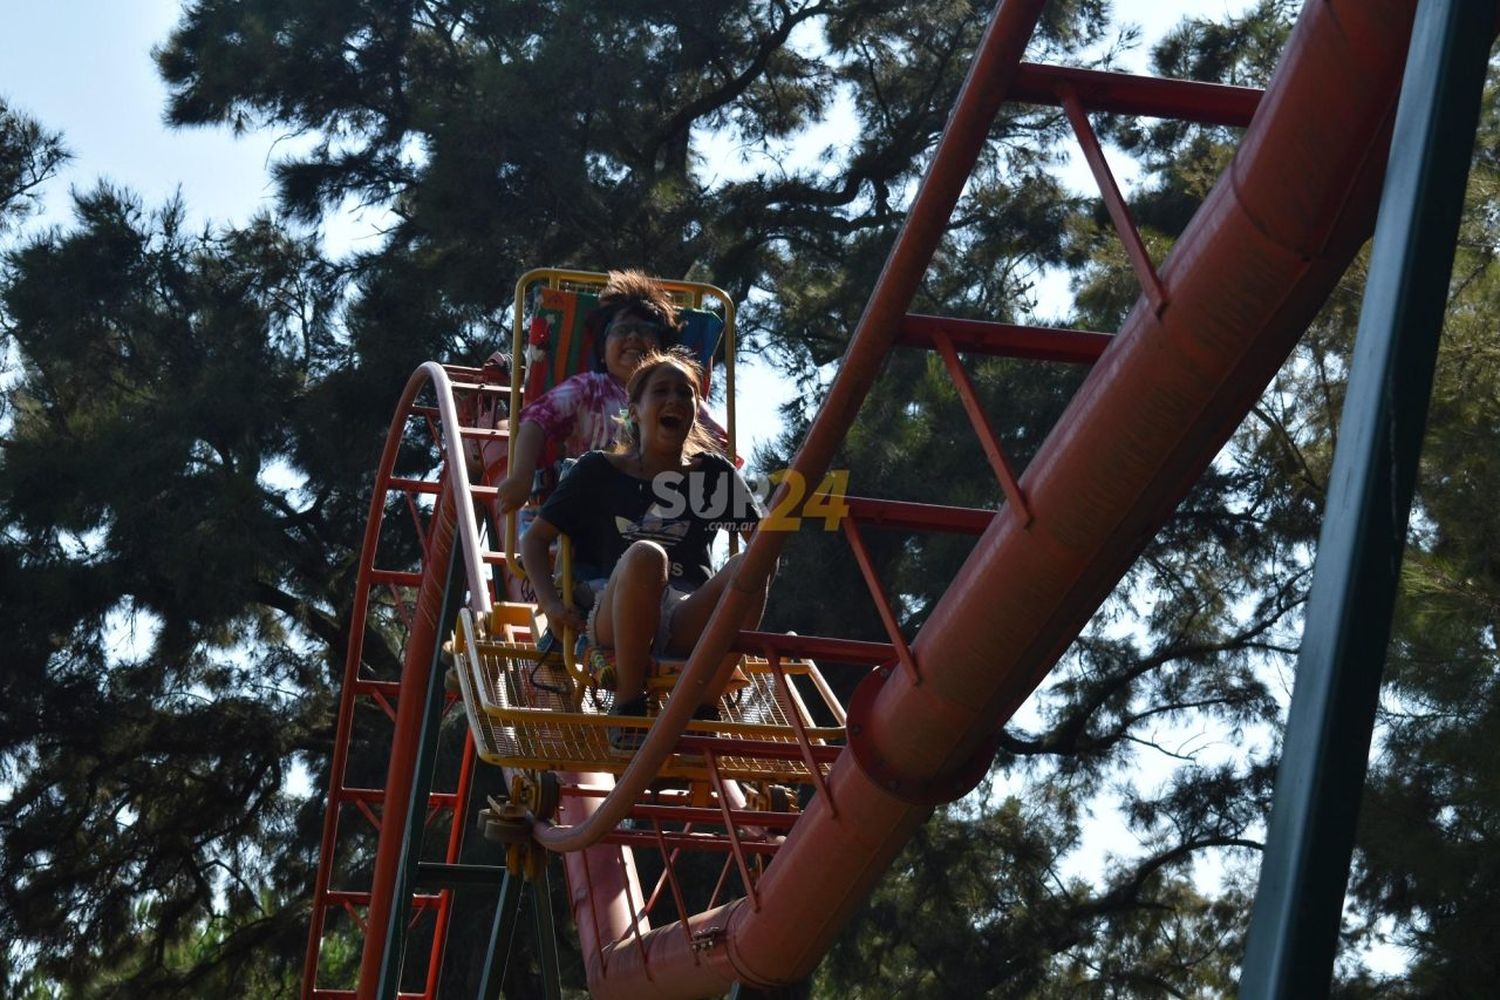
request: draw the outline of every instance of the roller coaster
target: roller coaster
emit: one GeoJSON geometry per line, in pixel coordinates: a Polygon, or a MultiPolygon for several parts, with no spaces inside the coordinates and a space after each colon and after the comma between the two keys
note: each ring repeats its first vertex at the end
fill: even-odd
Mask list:
{"type": "MultiPolygon", "coordinates": [[[[549,995],[559,995],[547,859],[560,855],[589,990],[596,997],[700,997],[780,988],[807,978],[933,806],[962,797],[989,769],[1000,728],[1047,675],[1252,406],[1366,239],[1402,178],[1385,179],[1393,128],[1435,120],[1405,106],[1417,77],[1429,112],[1452,103],[1442,86],[1458,45],[1482,78],[1495,5],[1418,0],[1308,0],[1266,91],[1022,62],[1045,0],[999,2],[908,215],[821,407],[790,467],[802,483],[820,483],[892,350],[935,350],[946,366],[997,483],[995,508],[973,509],[841,496],[842,529],[889,635],[886,642],[739,630],[745,608],[796,533],[758,531],[693,654],[676,667],[632,757],[613,755],[603,735],[609,701],[570,656],[539,653],[542,622],[514,569],[515,530],[494,519],[496,462],[510,441],[505,417],[539,386],[537,370],[567,363],[568,350],[536,351],[537,315],[543,289],[564,307],[595,278],[545,271],[524,278],[517,292],[515,373],[424,363],[405,386],[380,462],[361,556],[304,974],[303,998],[436,997],[457,890],[481,886],[499,897],[481,997],[499,991],[497,959],[528,884],[542,928],[539,960],[549,995]],[[1142,290],[1117,333],[1037,328],[909,313],[916,290],[1004,101],[1060,107],[1071,124],[1142,290]],[[1164,261],[1151,260],[1093,130],[1090,114],[1147,116],[1244,129],[1232,161],[1164,261]],[[1034,458],[1018,473],[978,404],[962,355],[989,355],[1089,365],[1088,375],[1034,458]],[[906,639],[864,541],[870,529],[972,535],[973,550],[913,640],[906,639]],[[437,737],[446,713],[462,709],[469,728],[454,775],[435,775],[437,737]],[[672,694],[708,689],[739,653],[718,723],[693,720],[696,699],[672,694]],[[504,870],[460,863],[476,814],[483,835],[505,846],[504,870]],[[327,984],[330,939],[360,942],[353,981],[327,984]],[[373,719],[389,719],[390,756],[376,763],[350,753],[373,719]],[[480,762],[502,768],[505,790],[482,807],[469,801],[480,762]],[[863,674],[847,706],[834,695],[821,670],[836,664],[863,674]],[[404,635],[400,669],[365,655],[376,634],[404,635]],[[453,813],[443,838],[423,838],[433,817],[453,813]],[[405,476],[415,448],[436,472],[405,476]],[[361,850],[373,851],[373,866],[349,863],[361,850]]],[[[1273,871],[1297,791],[1279,787],[1261,896],[1284,893],[1303,876],[1273,871]]],[[[1286,895],[1257,906],[1246,971],[1287,961],[1268,917],[1286,895]]],[[[733,357],[733,303],[710,286],[671,283],[686,306],[715,315],[733,357]]],[[[1272,974],[1251,995],[1296,995],[1272,974]]],[[[1467,165],[1468,143],[1447,159],[1467,165]]]]}

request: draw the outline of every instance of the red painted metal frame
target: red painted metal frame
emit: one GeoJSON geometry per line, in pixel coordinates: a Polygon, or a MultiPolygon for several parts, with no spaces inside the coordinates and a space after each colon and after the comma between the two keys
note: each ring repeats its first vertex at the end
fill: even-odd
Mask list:
{"type": "MultiPolygon", "coordinates": [[[[394,901],[392,879],[399,857],[397,812],[410,797],[415,747],[424,698],[427,672],[438,633],[435,602],[441,604],[443,575],[430,571],[436,560],[445,565],[454,542],[454,506],[447,492],[452,478],[441,474],[438,481],[414,480],[392,472],[410,419],[422,418],[435,439],[442,439],[435,419],[441,408],[413,403],[438,369],[429,365],[413,374],[399,402],[377,470],[360,560],[330,776],[330,789],[314,892],[302,991],[305,998],[354,994],[316,986],[327,910],[336,905],[350,914],[366,939],[359,981],[368,996],[382,955],[371,939],[387,926],[394,901]],[[368,611],[376,584],[390,586],[409,628],[401,680],[385,681],[360,676],[368,611]],[[357,788],[344,785],[356,698],[369,697],[393,720],[393,740],[385,788],[357,788]],[[341,808],[353,804],[381,834],[370,892],[347,892],[331,888],[332,862],[337,853],[341,808]],[[405,495],[422,545],[424,573],[376,569],[386,503],[392,490],[405,495]],[[436,506],[427,518],[414,502],[416,496],[436,496],[436,506]],[[397,587],[417,587],[418,596],[410,612],[397,587]]],[[[413,913],[434,912],[433,939],[423,993],[399,995],[430,998],[435,994],[452,903],[451,890],[413,895],[409,901],[413,913]]],[[[452,810],[466,800],[475,754],[472,739],[466,737],[455,792],[430,792],[427,797],[428,823],[439,812],[452,810]]],[[[463,823],[454,822],[443,857],[448,863],[457,862],[463,839],[463,823]]]]}
{"type": "Polygon", "coordinates": [[[1081,363],[1092,363],[1098,359],[1113,339],[1113,335],[1075,330],[1025,326],[969,319],[961,319],[909,313],[902,319],[895,345],[935,348],[937,335],[946,336],[957,351],[1029,359],[1081,363]]]}
{"type": "MultiPolygon", "coordinates": [[[[826,782],[823,769],[815,758],[800,712],[792,711],[788,713],[797,736],[798,748],[802,755],[817,793],[826,800],[831,811],[837,816],[836,804],[832,801],[826,782]]],[[[780,695],[789,704],[793,702],[792,692],[779,655],[773,651],[769,651],[767,657],[780,695]]]]}
{"type": "MultiPolygon", "coordinates": [[[[995,517],[914,644],[921,662],[939,665],[918,686],[898,672],[880,688],[867,716],[872,751],[899,766],[898,780],[929,786],[962,768],[1042,677],[1249,407],[1369,230],[1413,0],[1322,0],[1306,8],[1275,81],[1233,164],[1160,270],[1169,305],[1159,313],[1143,300],[1085,382],[1066,415],[1021,478],[1037,519],[1027,527],[1008,508],[995,517]]],[[[837,931],[928,811],[887,793],[845,755],[829,775],[838,818],[815,798],[758,886],[759,912],[740,900],[688,919],[696,949],[685,949],[679,928],[658,928],[645,936],[655,995],[688,997],[721,991],[734,981],[776,986],[810,972],[837,931]]],[[[820,481],[889,350],[1000,100],[1007,94],[1041,4],[1006,0],[1000,4],[936,156],[817,419],[792,466],[807,481],[820,481]]],[[[682,677],[703,682],[732,645],[747,602],[769,576],[787,536],[763,531],[752,542],[682,677]]],[[[631,997],[646,989],[640,950],[606,949],[587,968],[596,997],[631,997]]],[[[551,847],[586,843],[622,816],[646,775],[628,771],[588,824],[540,832],[551,847]]],[[[637,762],[653,772],[684,720],[663,716],[637,762]]]]}
{"type": "MultiPolygon", "coordinates": [[[[823,776],[823,754],[812,754],[824,787],[780,846],[740,839],[724,783],[716,782],[730,853],[713,901],[736,864],[749,897],[693,914],[676,927],[649,928],[634,903],[641,894],[627,854],[606,845],[650,840],[671,849],[701,842],[694,834],[618,830],[669,753],[698,745],[711,761],[720,741],[683,735],[696,696],[720,678],[729,649],[868,665],[898,662],[898,645],[740,631],[738,624],[772,572],[788,534],[763,531],[754,538],[678,683],[678,690],[612,792],[564,797],[557,826],[537,823],[534,837],[546,848],[565,851],[589,987],[597,997],[691,997],[721,992],[736,981],[773,987],[805,976],[929,810],[901,789],[951,789],[984,758],[984,745],[1041,679],[1242,417],[1369,230],[1414,0],[1320,0],[1306,8],[1267,94],[1019,64],[1043,0],[1001,0],[939,146],[823,406],[792,466],[804,481],[820,482],[893,345],[903,343],[1097,363],[1058,426],[1016,484],[1034,519],[1013,502],[997,513],[883,504],[888,527],[937,522],[979,535],[974,551],[911,647],[927,669],[921,677],[891,671],[866,688],[858,722],[866,765],[843,752],[823,776]],[[1155,276],[1158,299],[1142,299],[1116,338],[906,315],[918,286],[1004,99],[1070,104],[1075,120],[1081,109],[1163,115],[1239,126],[1254,120],[1233,163],[1155,276]],[[775,861],[753,882],[745,855],[775,851],[775,861]]],[[[827,749],[781,745],[787,754],[827,749]]]]}
{"type": "MultiPolygon", "coordinates": [[[[676,877],[675,863],[681,853],[681,848],[669,849],[660,821],[652,820],[652,828],[658,849],[664,860],[662,876],[645,907],[645,913],[650,914],[653,910],[663,883],[669,883],[678,914],[685,915],[688,911],[681,887],[676,877]]],[[[691,939],[685,921],[678,921],[690,947],[691,939]]],[[[691,823],[683,830],[683,834],[691,831],[691,823]]]]}
{"type": "Polygon", "coordinates": [[[752,910],[760,911],[760,900],[755,888],[755,881],[750,873],[739,831],[729,808],[726,787],[718,766],[717,757],[713,750],[709,749],[705,754],[710,778],[723,818],[724,827],[730,843],[731,852],[740,873],[752,910]]]}
{"type": "Polygon", "coordinates": [[[946,334],[936,331],[933,335],[934,344],[944,363],[972,426],[980,440],[981,448],[994,471],[1008,501],[1027,525],[1032,521],[1033,514],[1002,446],[988,422],[968,374],[946,334]]]}
{"type": "MultiPolygon", "coordinates": [[[[377,575],[389,580],[393,574],[377,571],[373,564],[378,547],[386,499],[393,479],[392,471],[400,441],[398,434],[389,435],[379,464],[363,541],[350,626],[351,641],[347,652],[330,771],[330,786],[319,855],[319,868],[316,876],[302,990],[304,998],[314,996],[327,908],[331,899],[349,907],[352,895],[364,897],[356,905],[368,905],[368,894],[335,893],[329,885],[342,803],[354,801],[378,828],[378,819],[368,810],[373,795],[383,800],[382,790],[348,789],[342,785],[347,768],[356,697],[367,692],[369,683],[360,677],[364,638],[371,587],[377,575]]],[[[413,379],[397,409],[399,422],[405,426],[405,409],[415,397],[418,385],[413,379]]],[[[421,574],[412,574],[420,584],[421,574]]]]}
{"type": "Polygon", "coordinates": [[[1009,99],[1019,102],[1059,107],[1063,91],[1072,90],[1087,110],[1236,127],[1248,127],[1261,102],[1262,93],[1259,89],[1049,65],[1022,63],[1010,88],[1009,99]]]}
{"type": "Polygon", "coordinates": [[[920,683],[921,675],[919,668],[903,635],[888,597],[875,569],[867,548],[859,531],[857,518],[849,517],[843,521],[843,531],[871,596],[876,606],[876,610],[897,654],[898,661],[909,678],[915,683],[920,683]]]}
{"type": "MultiPolygon", "coordinates": [[[[424,995],[437,997],[438,983],[452,910],[452,890],[444,889],[441,893],[444,899],[436,917],[433,933],[433,954],[430,960],[424,995]]],[[[446,807],[450,812],[459,809],[468,801],[477,753],[472,735],[467,735],[464,740],[457,787],[451,796],[436,794],[430,795],[430,801],[441,798],[448,799],[446,807]]],[[[450,830],[444,857],[449,864],[461,859],[465,832],[467,828],[464,816],[455,814],[450,830]]]]}
{"type": "Polygon", "coordinates": [[[1140,236],[1131,214],[1076,93],[1066,88],[1061,95],[1065,111],[1100,190],[1101,196],[1123,244],[1139,282],[1153,309],[1159,314],[1168,305],[1167,293],[1140,236]]]}
{"type": "MultiPolygon", "coordinates": [[[[637,819],[648,819],[656,822],[665,821],[685,821],[689,823],[716,823],[724,816],[722,809],[715,807],[705,807],[658,805],[637,805],[632,815],[637,819]]],[[[770,828],[787,829],[794,825],[796,814],[755,810],[732,810],[729,816],[735,826],[761,826],[770,828]]]]}
{"type": "Polygon", "coordinates": [[[917,532],[944,532],[977,535],[983,533],[995,516],[995,510],[984,508],[969,508],[850,496],[845,498],[850,517],[867,526],[917,532]]]}
{"type": "Polygon", "coordinates": [[[886,643],[821,636],[787,634],[744,630],[735,634],[730,647],[733,651],[754,654],[778,653],[784,657],[811,659],[820,663],[875,664],[894,660],[895,648],[886,643]]]}
{"type": "MultiPolygon", "coordinates": [[[[1005,0],[991,22],[927,174],[826,401],[793,465],[805,480],[808,469],[819,470],[811,481],[822,482],[834,453],[875,378],[953,208],[973,168],[1044,4],[1043,0],[1005,0]]],[[[687,722],[696,698],[673,698],[619,781],[619,788],[585,822],[570,828],[538,826],[534,835],[551,850],[572,851],[588,846],[615,827],[659,769],[687,722]]],[[[680,693],[708,689],[723,668],[723,656],[736,639],[752,596],[744,584],[765,586],[787,535],[760,531],[746,550],[735,581],[726,591],[677,686],[680,693]]],[[[645,962],[631,963],[632,952],[615,950],[609,960],[584,941],[591,990],[597,995],[638,996],[648,989],[645,962]]],[[[704,961],[698,952],[669,951],[675,992],[688,997],[722,991],[741,977],[728,970],[722,960],[704,961]]],[[[690,925],[712,924],[722,909],[690,918],[690,925]]],[[[708,952],[724,958],[723,947],[708,952]]],[[[764,981],[752,969],[750,981],[764,981]]],[[[796,843],[804,819],[791,838],[796,843]]],[[[783,924],[783,933],[798,925],[783,924]]],[[[807,937],[822,942],[819,933],[807,937]]]]}
{"type": "Polygon", "coordinates": [[[987,773],[999,746],[999,731],[993,733],[964,761],[937,775],[914,777],[904,772],[901,759],[885,756],[889,751],[879,745],[872,719],[878,697],[894,673],[888,668],[882,668],[867,675],[856,688],[848,706],[848,748],[860,771],[889,795],[905,804],[925,808],[959,799],[974,789],[987,773]]]}
{"type": "MultiPolygon", "coordinates": [[[[782,845],[776,842],[749,840],[732,841],[729,832],[710,834],[675,832],[664,832],[663,836],[668,846],[678,850],[707,851],[725,854],[729,864],[735,865],[735,850],[746,854],[767,855],[775,854],[782,845]]],[[[656,844],[655,835],[648,831],[616,830],[605,835],[598,843],[626,847],[634,849],[654,848],[656,844]]],[[[644,919],[647,911],[642,910],[639,915],[644,919]]]]}

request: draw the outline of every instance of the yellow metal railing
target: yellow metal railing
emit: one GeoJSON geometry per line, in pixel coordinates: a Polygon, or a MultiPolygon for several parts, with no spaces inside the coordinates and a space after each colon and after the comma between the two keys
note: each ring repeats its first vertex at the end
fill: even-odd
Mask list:
{"type": "MultiPolygon", "coordinates": [[[[461,615],[454,645],[461,688],[479,756],[489,763],[512,768],[621,773],[630,761],[610,748],[607,730],[613,727],[649,729],[653,718],[608,715],[610,694],[593,690],[586,679],[567,665],[540,661],[531,638],[537,625],[528,606],[497,604],[488,623],[482,623],[466,610],[461,615]]],[[[685,735],[712,735],[741,744],[716,756],[721,777],[802,785],[815,780],[799,754],[758,752],[772,746],[796,749],[799,727],[812,747],[832,747],[844,741],[843,710],[813,662],[785,661],[780,665],[787,676],[807,679],[835,726],[819,726],[796,684],[779,685],[767,660],[745,656],[739,665],[746,681],[720,700],[721,721],[690,721],[685,735]]],[[[670,757],[662,774],[701,778],[706,772],[702,758],[681,754],[670,757]]]]}

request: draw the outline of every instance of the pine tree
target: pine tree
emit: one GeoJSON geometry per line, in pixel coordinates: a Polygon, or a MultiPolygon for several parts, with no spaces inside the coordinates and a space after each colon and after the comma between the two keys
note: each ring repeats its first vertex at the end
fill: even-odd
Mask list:
{"type": "MultiPolygon", "coordinates": [[[[310,135],[310,146],[275,166],[282,212],[237,229],[185,232],[180,204],[149,208],[106,186],[76,196],[74,223],[11,246],[0,287],[8,359],[0,475],[0,585],[7,667],[0,679],[0,930],[5,986],[92,996],[292,995],[305,939],[305,900],[323,803],[294,791],[294,772],[323,788],[369,475],[400,385],[421,360],[476,360],[503,334],[513,279],[531,265],[624,266],[714,280],[744,302],[745,344],[772,357],[807,390],[765,468],[783,463],[817,400],[818,369],[842,353],[950,105],[990,6],[973,2],[431,2],[208,0],[190,5],[157,54],[178,125],[271,126],[310,135]],[[379,249],[326,261],[308,229],[349,198],[393,216],[379,249]],[[856,110],[859,134],[815,168],[778,165],[794,139],[844,103],[856,110]],[[703,152],[710,132],[747,151],[743,175],[718,178],[703,152]]],[[[1282,717],[1360,294],[1356,266],[1235,438],[1021,717],[1010,723],[986,788],[926,826],[818,974],[821,995],[1221,995],[1233,988],[1282,717]],[[1097,859],[1088,830],[1116,810],[1138,846],[1097,859]]],[[[1490,462],[1496,374],[1484,320],[1493,289],[1495,94],[1490,93],[1437,390],[1377,759],[1361,830],[1351,943],[1370,937],[1387,917],[1415,956],[1409,993],[1493,979],[1482,945],[1493,937],[1495,790],[1484,765],[1495,713],[1490,462]]],[[[1138,292],[1102,210],[1052,177],[1067,129],[1058,112],[1022,107],[1006,110],[920,292],[918,311],[1024,322],[1046,268],[1074,274],[1073,326],[1113,331],[1138,292]]],[[[989,507],[999,496],[941,365],[915,352],[894,355],[840,457],[855,493],[989,507]]],[[[1100,132],[1143,165],[1147,179],[1132,208],[1159,260],[1226,165],[1237,137],[1230,130],[1098,119],[1100,132]]],[[[787,550],[770,623],[806,631],[881,638],[873,605],[823,598],[864,588],[838,535],[807,531],[787,550]]],[[[1224,24],[1189,19],[1154,51],[1158,72],[1256,85],[1272,70],[1292,10],[1269,0],[1224,24]]],[[[1023,467],[1081,379],[1070,367],[970,358],[969,370],[1009,456],[1023,467]]],[[[871,531],[872,555],[908,631],[918,629],[969,546],[871,531]]],[[[17,219],[65,155],[60,139],[0,104],[0,228],[17,219]]],[[[1127,41],[1100,0],[1050,4],[1031,58],[1065,59],[1127,41]]],[[[1394,991],[1348,954],[1341,991],[1354,996],[1394,991]]],[[[367,649],[395,672],[401,628],[377,620],[367,649]]]]}
{"type": "Polygon", "coordinates": [[[36,968],[71,989],[105,994],[173,987],[190,996],[213,967],[232,984],[235,966],[268,951],[291,957],[302,921],[285,902],[305,881],[305,855],[275,849],[305,836],[315,818],[288,793],[288,780],[302,755],[323,753],[328,733],[330,665],[344,640],[349,550],[360,529],[337,510],[358,493],[354,484],[324,482],[309,501],[272,481],[305,433],[285,418],[308,403],[309,377],[338,353],[327,324],[338,288],[309,241],[291,239],[267,218],[219,234],[186,234],[178,203],[149,212],[128,196],[103,186],[76,198],[74,230],[37,235],[10,252],[3,298],[7,344],[19,358],[0,473],[0,508],[7,528],[0,542],[7,655],[0,719],[8,794],[1,809],[4,937],[37,945],[36,968]],[[187,966],[180,945],[212,916],[217,934],[187,966]]]}
{"type": "Polygon", "coordinates": [[[36,189],[52,176],[67,159],[68,154],[59,135],[48,132],[35,120],[9,106],[4,100],[0,98],[0,235],[15,222],[26,215],[36,197],[36,189]]]}
{"type": "MultiPolygon", "coordinates": [[[[801,312],[766,309],[748,327],[804,364],[834,353],[846,334],[817,314],[830,304],[847,314],[862,292],[837,266],[850,250],[873,266],[889,243],[907,188],[941,127],[988,9],[984,5],[808,4],[308,4],[194,3],[158,54],[178,124],[267,124],[313,135],[312,152],[276,166],[284,214],[237,229],[186,233],[178,204],[151,209],[105,186],[77,196],[73,226],[33,236],[10,252],[3,292],[7,343],[19,363],[0,478],[5,596],[18,667],[7,674],[5,767],[13,792],[2,808],[5,932],[22,964],[11,978],[87,994],[199,996],[204,988],[285,990],[301,957],[305,899],[321,804],[288,786],[300,767],[322,788],[369,473],[396,394],[414,365],[431,357],[472,361],[498,339],[513,277],[536,263],[646,266],[660,274],[707,274],[744,297],[752,287],[797,286],[801,312]],[[709,128],[776,150],[844,90],[862,111],[863,134],[828,170],[778,171],[725,184],[706,174],[697,145],[709,128]],[[299,229],[348,197],[391,210],[397,220],[378,251],[329,263],[299,229]]],[[[1062,4],[1044,25],[1044,45],[1063,50],[1092,40],[1099,3],[1062,4]]],[[[382,622],[366,648],[394,671],[400,629],[382,622]]],[[[1005,126],[1009,133],[1050,135],[1057,122],[1038,114],[1005,126]]]]}

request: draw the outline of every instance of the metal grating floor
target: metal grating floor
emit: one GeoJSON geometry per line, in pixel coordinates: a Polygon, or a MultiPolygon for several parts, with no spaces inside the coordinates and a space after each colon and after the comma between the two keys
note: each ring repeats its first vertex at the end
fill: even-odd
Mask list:
{"type": "MultiPolygon", "coordinates": [[[[528,630],[505,623],[497,613],[496,630],[505,641],[470,640],[481,631],[468,611],[463,613],[453,649],[461,656],[458,672],[470,723],[481,759],[505,767],[621,773],[631,757],[609,747],[609,727],[650,728],[652,717],[608,716],[612,695],[607,691],[585,689],[561,663],[539,663],[528,630]]],[[[800,720],[811,746],[825,753],[845,739],[843,726],[816,726],[798,688],[810,686],[821,695],[828,716],[842,721],[843,713],[811,661],[789,661],[781,664],[789,683],[782,688],[766,660],[745,656],[740,666],[747,683],[733,686],[719,702],[721,722],[691,721],[686,734],[717,738],[714,747],[721,776],[756,781],[805,784],[813,779],[798,749],[792,713],[800,720]],[[811,685],[798,685],[790,679],[799,676],[810,678],[811,685]]],[[[675,753],[662,768],[662,775],[698,776],[707,773],[701,754],[675,753]]]]}

